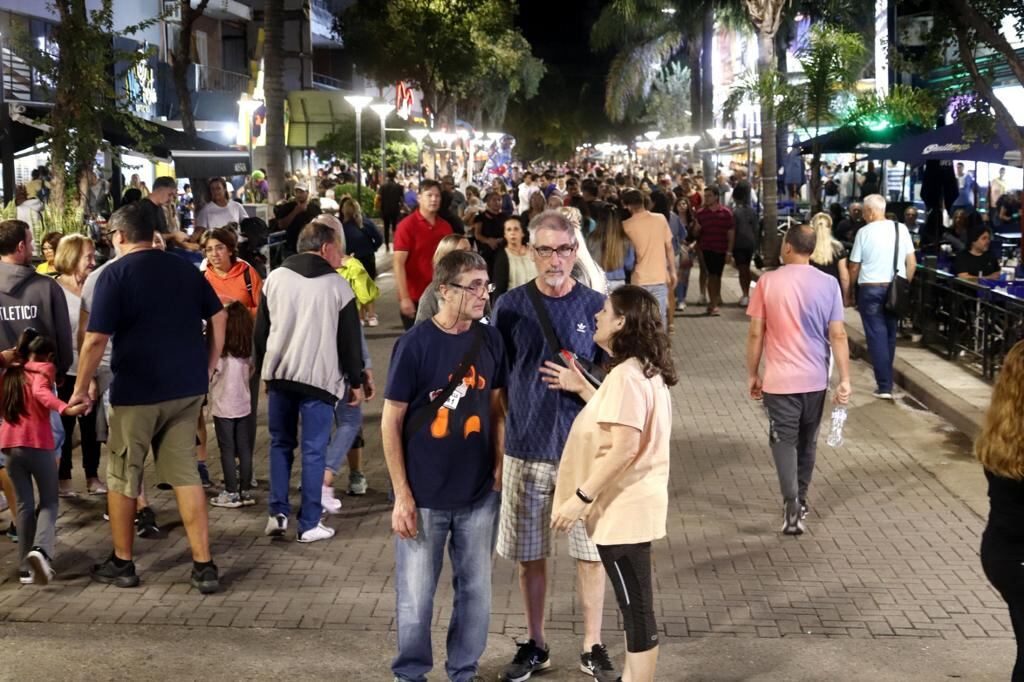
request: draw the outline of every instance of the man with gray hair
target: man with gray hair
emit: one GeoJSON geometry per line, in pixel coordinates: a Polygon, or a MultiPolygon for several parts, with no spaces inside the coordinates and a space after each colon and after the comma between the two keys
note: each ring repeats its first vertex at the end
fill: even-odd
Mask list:
{"type": "Polygon", "coordinates": [[[435,269],[433,282],[440,300],[439,310],[431,319],[413,327],[396,343],[390,365],[381,424],[384,453],[394,492],[395,571],[398,653],[391,666],[395,680],[422,681],[433,667],[431,637],[433,602],[447,544],[451,560],[455,593],[447,640],[446,677],[456,682],[478,681],[478,660],[486,648],[491,602],[491,570],[495,528],[500,504],[502,416],[501,393],[506,384],[505,346],[495,328],[480,323],[492,290],[484,259],[472,251],[454,251],[441,258],[435,269]]]}
{"type": "Polygon", "coordinates": [[[322,509],[321,491],[325,467],[325,458],[337,400],[345,400],[354,407],[362,401],[363,367],[361,352],[361,327],[355,298],[349,283],[336,272],[345,250],[342,226],[334,216],[320,215],[302,229],[297,240],[298,253],[286,259],[266,280],[255,323],[254,338],[255,365],[268,389],[268,427],[271,434],[269,516],[265,532],[270,536],[282,536],[286,530],[291,509],[288,496],[295,447],[299,446],[298,423],[301,416],[302,498],[298,519],[297,541],[310,542],[332,538],[335,530],[321,523],[322,509]]]}
{"type": "Polygon", "coordinates": [[[769,416],[769,442],[776,465],[784,505],[782,534],[799,535],[805,531],[804,522],[808,509],[807,497],[815,462],[817,432],[820,425],[829,377],[829,353],[830,347],[840,376],[834,402],[846,405],[850,394],[849,357],[842,296],[837,280],[811,266],[809,261],[816,244],[816,230],[806,224],[791,228],[786,234],[782,254],[785,267],[763,275],[753,293],[747,312],[750,319],[747,347],[748,388],[751,399],[763,400],[769,416]],[[765,362],[763,381],[759,369],[763,355],[765,362]]]}
{"type": "Polygon", "coordinates": [[[850,279],[858,283],[857,307],[861,316],[876,383],[875,398],[893,400],[893,368],[897,334],[898,318],[885,309],[888,288],[896,273],[911,282],[917,265],[912,238],[906,226],[885,218],[886,201],[880,194],[872,194],[864,198],[864,211],[867,224],[857,232],[849,260],[850,279]]]}
{"type": "MultiPolygon", "coordinates": [[[[570,429],[584,402],[567,382],[571,375],[559,351],[567,351],[586,361],[598,360],[601,351],[594,341],[595,315],[603,308],[605,296],[577,282],[571,275],[578,248],[574,226],[559,210],[547,210],[530,221],[530,249],[539,275],[535,280],[502,295],[494,309],[492,321],[503,338],[509,359],[508,412],[505,430],[501,514],[497,545],[498,554],[519,564],[520,586],[524,600],[528,637],[504,672],[506,681],[520,682],[551,666],[550,653],[545,641],[544,620],[547,583],[547,559],[552,553],[550,523],[558,464],[570,429]]],[[[601,682],[618,678],[600,638],[605,590],[605,574],[596,546],[589,538],[581,521],[569,533],[569,553],[577,564],[577,588],[584,618],[584,642],[579,665],[601,682]]]]}

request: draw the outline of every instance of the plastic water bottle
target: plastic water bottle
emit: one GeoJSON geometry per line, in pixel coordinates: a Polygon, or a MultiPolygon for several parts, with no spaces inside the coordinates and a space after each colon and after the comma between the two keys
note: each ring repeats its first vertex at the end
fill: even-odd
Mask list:
{"type": "Polygon", "coordinates": [[[845,422],[847,419],[847,408],[844,406],[837,406],[833,408],[831,415],[831,428],[827,440],[827,444],[832,447],[837,447],[843,444],[843,430],[845,422]]]}

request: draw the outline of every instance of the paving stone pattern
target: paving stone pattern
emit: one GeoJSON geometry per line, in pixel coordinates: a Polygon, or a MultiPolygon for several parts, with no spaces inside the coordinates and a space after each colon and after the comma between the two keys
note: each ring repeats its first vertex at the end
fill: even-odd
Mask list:
{"type": "MultiPolygon", "coordinates": [[[[743,358],[746,322],[741,310],[730,305],[718,319],[699,317],[694,307],[676,324],[675,351],[682,379],[675,388],[669,538],[655,544],[657,617],[667,637],[739,636],[771,638],[789,636],[946,638],[1011,638],[1003,604],[981,574],[976,547],[984,522],[912,458],[914,444],[899,438],[909,423],[919,426],[935,416],[870,400],[869,370],[860,363],[855,372],[857,399],[847,427],[847,444],[833,451],[822,442],[810,500],[809,533],[799,538],[781,537],[781,505],[761,407],[745,398],[743,358]]],[[[1,538],[0,620],[17,621],[366,630],[385,634],[394,629],[393,547],[378,424],[380,398],[368,405],[366,471],[371,487],[365,498],[345,497],[343,514],[327,521],[339,531],[334,539],[309,545],[264,537],[266,484],[261,485],[259,506],[237,510],[210,508],[212,548],[227,590],[204,598],[188,585],[190,551],[170,492],[151,491],[165,538],[136,541],[136,559],[143,585],[127,590],[91,583],[86,570],[111,550],[101,497],[62,500],[56,564],[59,579],[52,587],[19,586],[15,573],[16,547],[1,538]]],[[[548,627],[552,632],[582,632],[582,617],[573,599],[575,569],[561,539],[551,569],[548,627]]],[[[514,565],[495,559],[492,633],[512,637],[526,631],[514,565]]],[[[398,330],[389,326],[367,330],[380,383],[398,330]]],[[[435,627],[446,627],[451,611],[450,573],[444,570],[435,605],[435,627]]],[[[266,478],[267,434],[261,418],[256,472],[266,478]]],[[[617,611],[610,588],[605,601],[605,631],[619,627],[617,611]]],[[[397,319],[390,282],[384,284],[381,319],[397,319]]],[[[219,479],[216,444],[210,427],[210,471],[219,479]]]]}

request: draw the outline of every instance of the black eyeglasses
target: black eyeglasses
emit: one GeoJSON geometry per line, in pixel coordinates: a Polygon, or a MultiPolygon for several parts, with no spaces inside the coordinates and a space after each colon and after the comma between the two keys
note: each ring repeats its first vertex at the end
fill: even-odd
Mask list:
{"type": "Polygon", "coordinates": [[[493,294],[495,290],[495,285],[488,282],[486,283],[476,283],[468,285],[462,285],[455,283],[448,283],[447,285],[473,294],[476,296],[483,298],[493,294]]]}
{"type": "Polygon", "coordinates": [[[557,253],[561,259],[567,258],[573,254],[576,250],[576,245],[565,245],[555,248],[544,246],[534,246],[533,249],[542,259],[547,259],[551,258],[553,254],[557,253]]]}

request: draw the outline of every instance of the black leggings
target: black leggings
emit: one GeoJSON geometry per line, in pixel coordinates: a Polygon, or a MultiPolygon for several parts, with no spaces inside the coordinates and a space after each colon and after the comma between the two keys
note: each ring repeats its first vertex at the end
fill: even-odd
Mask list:
{"type": "Polygon", "coordinates": [[[382,214],[383,234],[386,247],[390,246],[392,233],[397,230],[397,225],[400,219],[400,214],[382,214]]]}
{"type": "MultiPolygon", "coordinates": [[[[96,430],[96,411],[92,410],[89,414],[76,417],[70,417],[60,416],[65,432],[65,436],[61,452],[59,467],[59,480],[68,480],[72,478],[72,447],[74,428],[77,421],[80,428],[80,443],[82,452],[83,468],[85,472],[86,478],[98,478],[98,472],[101,449],[96,430]]],[[[65,402],[69,400],[74,390],[75,376],[67,376],[63,384],[58,387],[58,396],[65,402]]]]}
{"type": "Polygon", "coordinates": [[[1012,682],[1024,682],[1024,544],[1019,537],[1011,537],[991,528],[987,528],[982,536],[981,551],[982,566],[986,576],[1007,603],[1017,646],[1016,661],[1011,678],[1012,682]]]}
{"type": "Polygon", "coordinates": [[[637,544],[617,545],[598,545],[598,551],[606,571],[611,581],[623,618],[627,652],[638,653],[658,647],[659,640],[653,607],[652,573],[651,562],[651,542],[637,544]]]}

